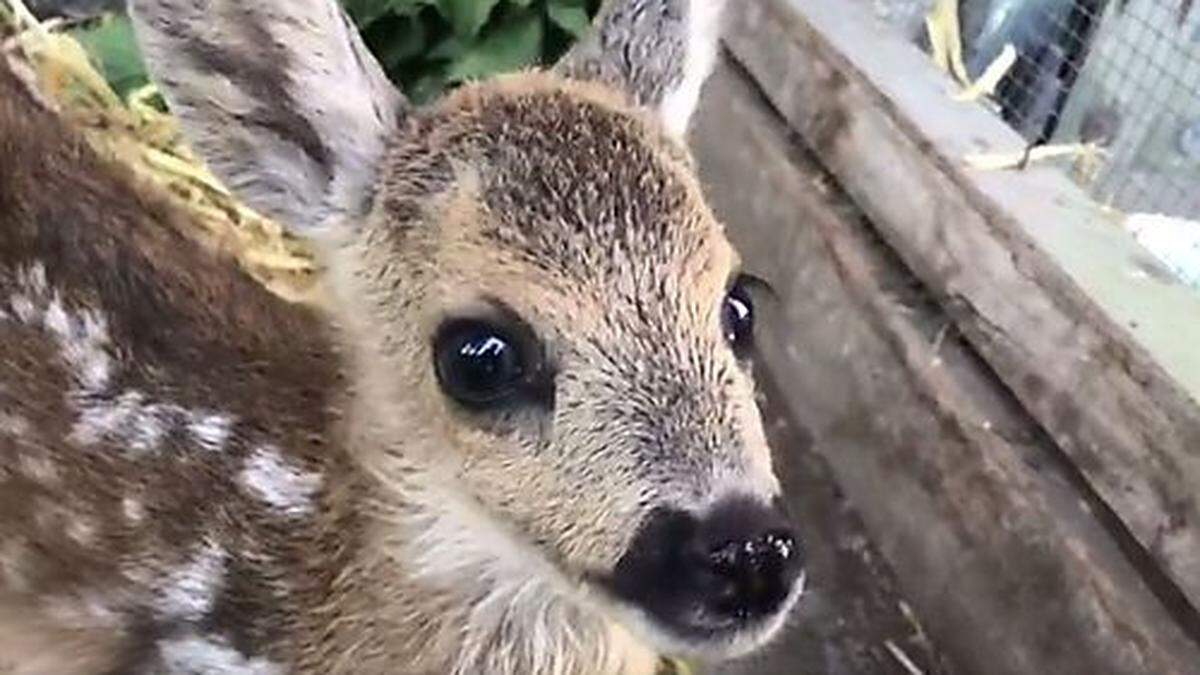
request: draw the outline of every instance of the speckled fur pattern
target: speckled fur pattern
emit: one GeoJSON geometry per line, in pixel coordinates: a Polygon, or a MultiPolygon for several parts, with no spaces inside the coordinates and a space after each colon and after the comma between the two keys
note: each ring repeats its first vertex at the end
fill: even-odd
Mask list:
{"type": "Polygon", "coordinates": [[[332,574],[301,574],[311,551],[336,550],[354,539],[351,528],[332,541],[311,514],[330,500],[326,476],[340,465],[324,448],[334,414],[335,362],[323,325],[313,313],[276,301],[226,259],[183,236],[182,227],[192,227],[123,171],[96,159],[80,139],[34,102],[22,84],[0,65],[0,383],[0,672],[39,673],[160,672],[172,653],[238,654],[247,663],[268,663],[264,647],[279,639],[304,611],[282,570],[311,586],[330,585],[332,574]]]}
{"type": "Polygon", "coordinates": [[[679,46],[677,59],[597,82],[562,74],[597,72],[582,50],[557,73],[527,72],[465,87],[427,108],[415,109],[382,86],[358,43],[321,45],[344,37],[344,18],[324,0],[269,1],[244,12],[222,0],[137,0],[138,29],[169,99],[187,107],[184,125],[250,202],[319,239],[334,303],[321,312],[283,304],[252,283],[230,260],[180,234],[187,224],[123,171],[99,161],[0,67],[0,656],[0,673],[342,673],[649,674],[663,653],[729,656],[761,645],[778,625],[720,644],[682,642],[607,594],[602,584],[649,513],[659,506],[698,511],[735,492],[768,501],[779,495],[747,371],[724,342],[719,307],[739,262],[704,200],[681,136],[703,76],[686,64],[710,65],[688,18],[664,39],[679,46]],[[485,316],[500,302],[536,332],[555,383],[552,404],[483,413],[462,408],[442,394],[432,370],[432,336],[448,317],[485,316]],[[357,73],[357,109],[331,101],[342,92],[320,79],[357,73]],[[246,36],[287,35],[268,60],[246,36]],[[360,139],[329,130],[334,109],[352,126],[361,115],[360,139]],[[313,190],[293,205],[280,196],[313,190]],[[247,138],[264,144],[239,155],[247,138]]]}

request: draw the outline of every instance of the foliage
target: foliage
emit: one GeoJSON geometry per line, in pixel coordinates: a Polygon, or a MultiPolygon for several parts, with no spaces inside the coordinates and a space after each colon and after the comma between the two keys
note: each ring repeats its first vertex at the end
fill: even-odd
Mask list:
{"type": "Polygon", "coordinates": [[[84,48],[108,81],[117,95],[124,98],[131,92],[147,83],[146,71],[129,21],[126,17],[106,16],[97,23],[85,29],[78,30],[74,36],[84,48]]]}
{"type": "MultiPolygon", "coordinates": [[[[538,64],[550,64],[587,30],[601,0],[341,0],[361,31],[367,44],[391,77],[413,101],[424,101],[461,82],[538,64]]],[[[76,29],[74,34],[98,64],[118,94],[123,97],[148,81],[127,17],[111,16],[76,29]]]]}
{"type": "Polygon", "coordinates": [[[528,66],[554,62],[587,28],[598,7],[599,0],[343,0],[349,13],[359,26],[370,49],[374,52],[390,75],[416,101],[426,100],[450,85],[528,66]]]}

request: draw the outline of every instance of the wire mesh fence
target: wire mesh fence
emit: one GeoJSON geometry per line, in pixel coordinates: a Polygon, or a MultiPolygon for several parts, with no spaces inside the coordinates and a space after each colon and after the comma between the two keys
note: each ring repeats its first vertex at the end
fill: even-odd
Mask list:
{"type": "MultiPolygon", "coordinates": [[[[1200,221],[1200,9],[1193,11],[1192,0],[959,0],[958,12],[963,44],[963,60],[970,78],[977,78],[1012,44],[1017,58],[992,93],[991,102],[1000,116],[1032,144],[1084,143],[1099,151],[1079,153],[1067,169],[1097,200],[1128,213],[1149,212],[1200,221]]],[[[923,22],[934,0],[874,0],[877,12],[896,23],[918,41],[924,40],[923,22]]]]}
{"type": "Polygon", "coordinates": [[[1063,108],[1060,137],[1087,131],[1089,122],[1100,113],[1114,118],[1114,131],[1108,143],[1108,159],[1090,186],[1096,196],[1130,212],[1156,212],[1200,220],[1200,117],[1200,20],[1191,13],[1191,0],[1132,0],[1124,8],[1112,7],[1096,32],[1095,43],[1088,58],[1080,64],[1079,77],[1063,108]]]}

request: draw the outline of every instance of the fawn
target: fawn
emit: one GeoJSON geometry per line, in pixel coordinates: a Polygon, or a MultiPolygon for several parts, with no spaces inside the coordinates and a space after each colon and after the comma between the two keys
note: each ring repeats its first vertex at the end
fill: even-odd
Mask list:
{"type": "Polygon", "coordinates": [[[254,283],[227,257],[186,237],[180,215],[118,168],[98,159],[0,66],[0,673],[497,673],[653,673],[665,654],[717,660],[753,651],[778,633],[803,586],[801,553],[779,505],[780,490],[759,418],[748,361],[753,345],[752,286],[704,199],[682,138],[715,55],[720,1],[626,0],[603,8],[596,30],[556,67],[463,86],[428,106],[414,107],[388,82],[335,0],[133,0],[130,10],[152,73],[197,151],[246,202],[318,242],[332,301],[318,309],[285,304],[254,283]]]}

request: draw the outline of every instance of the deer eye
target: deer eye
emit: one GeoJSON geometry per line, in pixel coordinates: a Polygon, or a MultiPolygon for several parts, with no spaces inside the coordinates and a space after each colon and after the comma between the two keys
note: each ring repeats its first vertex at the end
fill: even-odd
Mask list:
{"type": "Polygon", "coordinates": [[[474,320],[462,320],[449,323],[440,330],[434,342],[435,369],[440,387],[447,396],[469,408],[486,408],[501,404],[528,392],[538,368],[529,348],[529,341],[510,329],[490,322],[474,320]]]}
{"type": "Polygon", "coordinates": [[[754,311],[751,296],[744,282],[740,278],[734,284],[727,294],[723,302],[722,313],[722,328],[726,340],[740,358],[746,357],[753,343],[754,311]]]}

